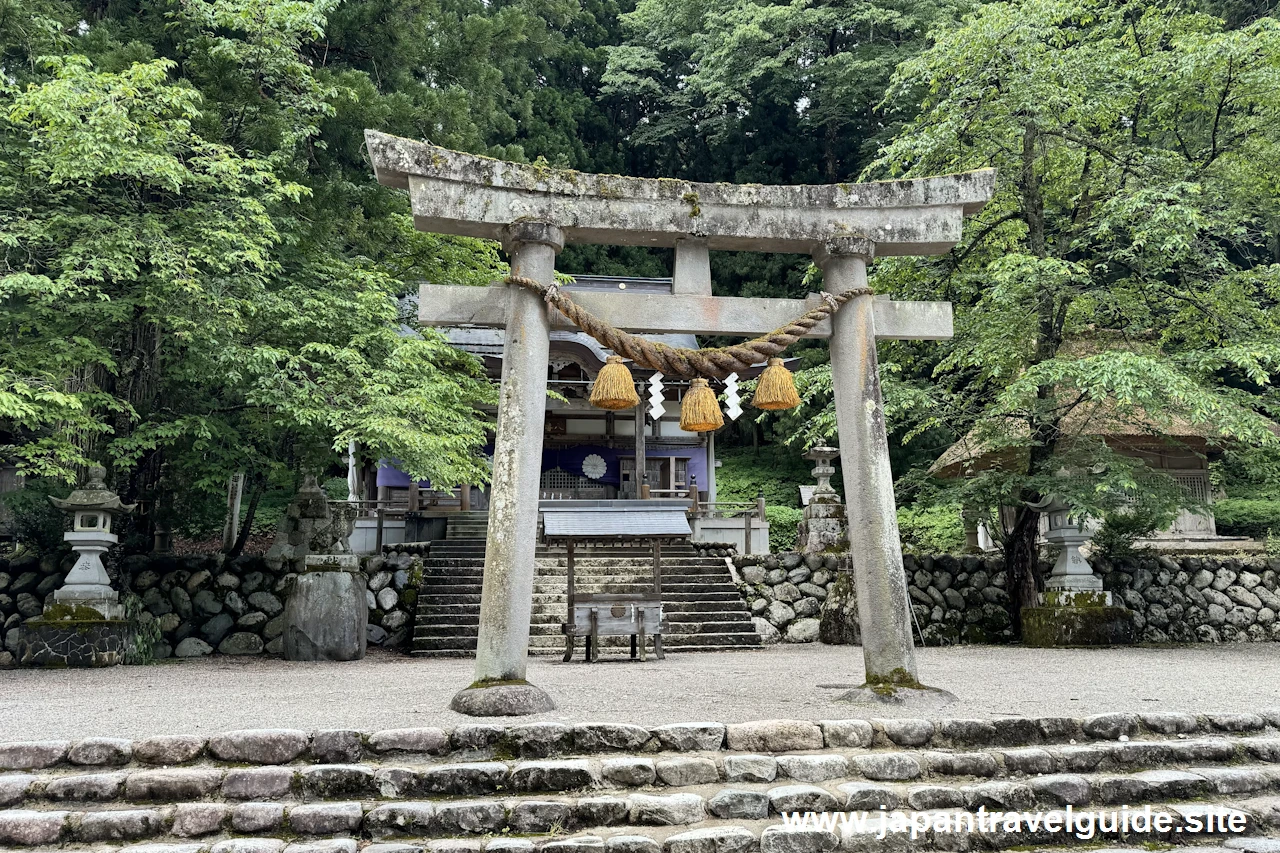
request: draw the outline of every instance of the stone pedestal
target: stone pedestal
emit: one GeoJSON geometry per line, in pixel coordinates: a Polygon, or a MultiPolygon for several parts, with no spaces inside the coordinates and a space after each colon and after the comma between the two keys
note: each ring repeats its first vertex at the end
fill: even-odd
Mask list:
{"type": "Polygon", "coordinates": [[[123,606],[113,601],[59,603],[55,601],[47,605],[43,614],[28,620],[21,626],[17,660],[20,666],[39,668],[91,668],[113,666],[123,663],[130,632],[128,621],[124,617],[123,606]]]}
{"type": "Polygon", "coordinates": [[[1080,547],[1088,542],[1090,535],[1080,530],[1077,520],[1072,518],[1066,504],[1051,496],[1039,506],[1048,516],[1049,530],[1045,535],[1045,541],[1062,549],[1045,585],[1040,607],[1024,609],[1021,615],[1023,643],[1032,647],[1079,646],[1104,646],[1134,643],[1136,634],[1133,615],[1126,607],[1114,605],[1111,593],[1103,590],[1103,584],[1081,552],[1080,547]]]}
{"type": "Polygon", "coordinates": [[[1021,614],[1023,644],[1030,647],[1099,646],[1130,644],[1135,643],[1136,631],[1132,612],[1121,606],[1114,606],[1110,592],[1081,590],[1047,590],[1041,607],[1024,609],[1021,614]]]}
{"type": "Polygon", "coordinates": [[[308,555],[305,559],[305,570],[296,580],[285,607],[285,629],[283,635],[283,651],[286,659],[296,661],[346,661],[363,659],[366,652],[368,618],[367,587],[368,579],[360,569],[356,555],[342,554],[338,555],[308,555]]]}

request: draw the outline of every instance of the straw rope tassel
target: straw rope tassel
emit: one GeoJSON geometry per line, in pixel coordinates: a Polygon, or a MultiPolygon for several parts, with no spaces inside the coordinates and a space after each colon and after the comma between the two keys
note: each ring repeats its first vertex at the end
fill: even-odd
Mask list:
{"type": "Polygon", "coordinates": [[[681,409],[680,429],[691,432],[705,432],[717,429],[723,425],[724,421],[715,393],[711,390],[705,378],[694,378],[689,390],[684,396],[681,409]]]}
{"type": "Polygon", "coordinates": [[[759,378],[753,401],[755,407],[766,410],[783,410],[798,407],[801,402],[795,387],[792,373],[785,367],[781,358],[768,358],[768,365],[759,378]]]}
{"type": "Polygon", "coordinates": [[[632,375],[621,357],[614,355],[608,357],[606,363],[598,373],[590,395],[589,401],[592,406],[607,410],[623,410],[635,407],[639,402],[632,375]]]}

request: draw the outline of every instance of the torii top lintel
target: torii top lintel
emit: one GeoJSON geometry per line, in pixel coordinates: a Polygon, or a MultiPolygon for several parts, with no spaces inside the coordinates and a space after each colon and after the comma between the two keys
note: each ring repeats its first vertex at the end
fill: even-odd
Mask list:
{"type": "Polygon", "coordinates": [[[695,182],[596,174],[496,160],[367,130],[366,142],[379,183],[409,189],[416,228],[427,232],[500,239],[505,226],[522,221],[544,221],[561,228],[568,243],[671,246],[688,237],[702,238],[711,249],[809,253],[831,238],[857,234],[873,240],[877,256],[941,254],[960,241],[963,217],[978,212],[994,193],[995,171],[988,169],[947,176],[888,182],[783,186],[695,182]]]}

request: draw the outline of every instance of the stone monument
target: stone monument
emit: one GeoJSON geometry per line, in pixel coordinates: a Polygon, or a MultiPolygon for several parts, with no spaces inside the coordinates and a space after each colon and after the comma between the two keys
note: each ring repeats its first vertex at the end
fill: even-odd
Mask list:
{"type": "Polygon", "coordinates": [[[103,667],[122,663],[129,632],[125,611],[102,563],[102,556],[119,541],[113,530],[114,518],[131,513],[135,506],[123,504],[118,495],[105,486],[105,468],[96,465],[89,468],[87,481],[65,499],[49,498],[55,507],[73,514],[72,530],[63,535],[77,557],[62,586],[50,596],[41,615],[27,620],[20,635],[18,661],[20,665],[38,667],[103,667]]]}
{"type": "Polygon", "coordinates": [[[419,319],[424,325],[500,327],[506,331],[474,683],[455,697],[452,708],[473,715],[529,714],[553,709],[552,699],[526,679],[550,329],[575,328],[561,311],[546,304],[555,292],[555,258],[566,243],[673,247],[675,253],[672,294],[575,292],[572,302],[618,332],[766,336],[793,318],[827,305],[844,305],[802,335],[829,339],[847,513],[858,540],[850,555],[861,617],[867,692],[851,691],[849,701],[900,701],[915,696],[931,703],[944,696],[918,683],[879,380],[876,341],[884,339],[940,340],[952,336],[951,304],[894,301],[866,290],[867,266],[875,255],[943,254],[961,239],[964,216],[978,213],[994,192],[994,170],[915,180],[816,186],[730,185],[592,174],[499,161],[366,130],[370,159],[380,184],[407,190],[418,230],[500,240],[510,257],[511,277],[488,288],[422,285],[419,296],[419,319]],[[713,297],[709,251],[807,252],[823,270],[824,291],[805,300],[713,297]],[[516,281],[531,282],[544,290],[542,296],[516,281]]]}
{"type": "Polygon", "coordinates": [[[1088,646],[1133,644],[1136,632],[1133,615],[1126,607],[1114,605],[1112,593],[1103,590],[1103,584],[1079,549],[1090,540],[1090,534],[1081,530],[1078,519],[1071,515],[1068,505],[1053,495],[1031,506],[1043,513],[1049,523],[1044,538],[1046,542],[1060,547],[1061,551],[1046,582],[1039,607],[1024,609],[1021,614],[1023,643],[1031,647],[1088,646]]]}
{"type": "Polygon", "coordinates": [[[314,474],[307,474],[294,498],[287,507],[272,544],[264,558],[270,568],[301,573],[306,569],[306,557],[311,554],[347,554],[351,552],[349,537],[354,524],[354,512],[347,505],[332,509],[328,496],[319,485],[314,474]]]}
{"type": "Polygon", "coordinates": [[[358,557],[352,554],[312,555],[305,557],[305,568],[294,584],[285,606],[285,629],[283,635],[283,651],[286,659],[297,661],[347,661],[363,659],[366,652],[368,621],[367,576],[360,570],[358,557]]]}
{"type": "Polygon", "coordinates": [[[812,472],[818,483],[803,511],[803,518],[798,527],[798,549],[804,554],[824,554],[848,551],[847,515],[839,496],[830,485],[830,477],[836,472],[832,462],[840,455],[837,449],[825,446],[812,448],[803,457],[816,462],[812,472]]]}

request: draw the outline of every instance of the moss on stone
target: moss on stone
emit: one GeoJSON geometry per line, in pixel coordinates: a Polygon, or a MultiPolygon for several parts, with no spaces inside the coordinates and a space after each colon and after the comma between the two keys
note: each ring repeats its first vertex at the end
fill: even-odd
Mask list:
{"type": "Polygon", "coordinates": [[[467,689],[481,689],[502,686],[529,685],[528,681],[524,679],[481,679],[472,683],[467,689]]]}
{"type": "Polygon", "coordinates": [[[904,669],[899,667],[886,674],[868,673],[864,687],[881,696],[890,696],[895,694],[898,689],[905,688],[921,690],[926,689],[918,680],[904,669]]]}
{"type": "Polygon", "coordinates": [[[1026,646],[1041,648],[1065,646],[1102,646],[1134,643],[1135,634],[1133,614],[1124,607],[1037,607],[1024,609],[1021,613],[1023,642],[1026,646]]]}
{"type": "Polygon", "coordinates": [[[99,622],[110,621],[98,610],[89,606],[55,603],[47,606],[42,615],[28,621],[49,622],[99,622]]]}

